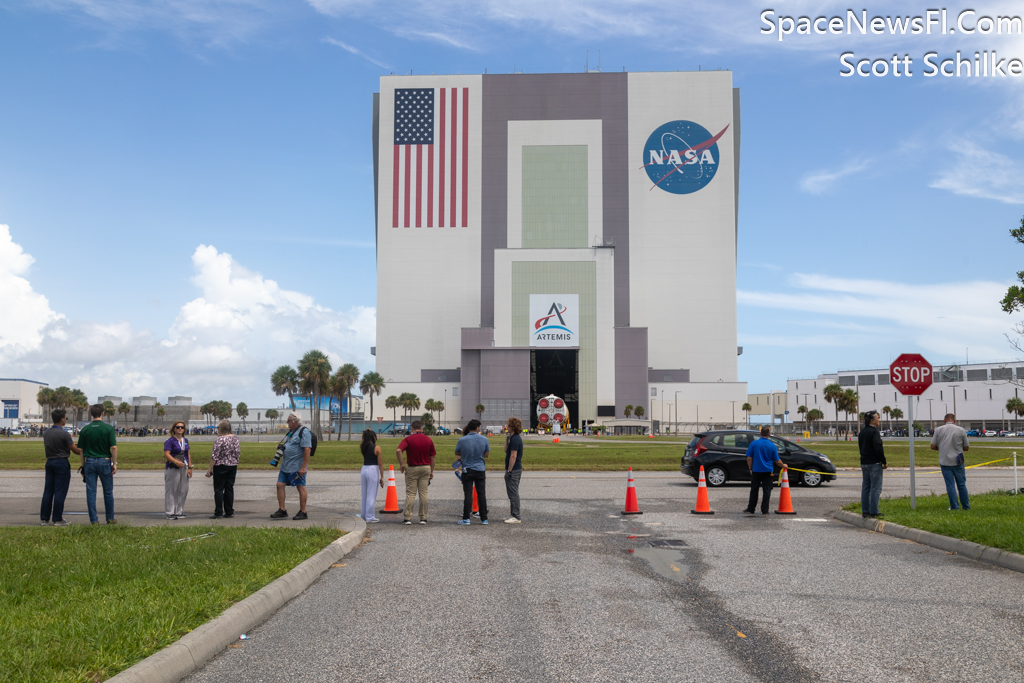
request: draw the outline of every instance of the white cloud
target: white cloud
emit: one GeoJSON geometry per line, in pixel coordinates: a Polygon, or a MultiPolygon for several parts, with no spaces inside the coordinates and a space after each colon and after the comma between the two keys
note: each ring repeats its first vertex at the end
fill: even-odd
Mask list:
{"type": "Polygon", "coordinates": [[[929,185],[933,188],[947,190],[955,194],[987,199],[992,199],[1010,204],[1024,204],[1024,167],[1005,155],[987,150],[970,141],[960,141],[949,145],[951,165],[940,173],[929,185]]]}
{"type": "Polygon", "coordinates": [[[278,403],[269,388],[269,375],[279,364],[294,364],[307,349],[318,348],[327,352],[334,366],[353,361],[365,372],[374,366],[368,350],[375,340],[375,310],[357,306],[344,313],[321,306],[309,295],[281,288],[278,283],[248,269],[213,246],[199,245],[192,256],[193,282],[201,295],[183,305],[165,335],[135,329],[126,321],[107,323],[71,320],[51,310],[44,296],[33,291],[29,281],[20,276],[33,261],[11,238],[6,226],[0,226],[0,294],[7,303],[4,317],[0,317],[0,356],[7,370],[54,385],[63,384],[82,388],[90,397],[106,394],[128,396],[145,394],[161,396],[183,394],[203,401],[215,398],[267,405],[278,403]]]}
{"type": "MultiPolygon", "coordinates": [[[[1000,310],[999,302],[1007,289],[1007,283],[981,281],[918,285],[887,281],[846,279],[813,274],[795,274],[789,282],[795,292],[738,291],[738,304],[822,316],[823,322],[835,317],[847,322],[851,319],[878,321],[894,340],[912,342],[922,350],[933,352],[941,357],[961,357],[966,347],[971,347],[971,355],[980,358],[1004,358],[1010,351],[1004,336],[1015,321],[1000,310]]],[[[877,341],[880,336],[872,334],[861,338],[877,341]]],[[[780,343],[786,340],[776,340],[776,345],[793,345],[780,343]]]]}
{"type": "Polygon", "coordinates": [[[390,69],[393,68],[371,57],[360,50],[339,40],[331,38],[326,38],[325,42],[335,45],[352,54],[358,56],[375,65],[384,69],[390,69]]]}
{"type": "Polygon", "coordinates": [[[0,358],[19,353],[37,346],[42,342],[44,328],[62,317],[51,310],[46,297],[34,291],[25,276],[35,260],[12,240],[8,225],[0,224],[0,300],[4,308],[0,316],[0,358]]]}
{"type": "Polygon", "coordinates": [[[820,170],[809,173],[801,179],[800,186],[802,190],[811,194],[820,195],[827,193],[834,187],[837,181],[860,172],[868,167],[868,162],[864,160],[853,160],[837,170],[820,170]]]}

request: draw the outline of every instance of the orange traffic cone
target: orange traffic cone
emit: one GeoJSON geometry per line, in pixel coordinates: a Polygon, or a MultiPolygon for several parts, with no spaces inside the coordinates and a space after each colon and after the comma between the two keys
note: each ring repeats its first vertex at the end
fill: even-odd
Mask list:
{"type": "Polygon", "coordinates": [[[788,515],[794,515],[796,514],[792,506],[790,488],[788,477],[788,470],[783,469],[781,473],[781,485],[779,507],[775,514],[788,515]]]}
{"type": "Polygon", "coordinates": [[[639,509],[633,476],[631,467],[630,466],[628,476],[626,500],[625,509],[622,514],[627,515],[643,514],[639,509]]]}
{"type": "Polygon", "coordinates": [[[649,431],[648,435],[650,439],[654,439],[655,437],[653,431],[649,431]]]}
{"type": "Polygon", "coordinates": [[[713,515],[714,513],[710,508],[703,465],[700,466],[696,508],[692,510],[692,514],[696,514],[713,515]]]}
{"type": "Polygon", "coordinates": [[[396,514],[400,512],[398,504],[397,489],[394,470],[394,466],[392,464],[390,467],[388,483],[386,494],[385,508],[379,512],[383,514],[396,514]]]}
{"type": "Polygon", "coordinates": [[[554,435],[553,438],[552,443],[558,444],[560,441],[559,442],[559,437],[558,435],[554,435]]]}

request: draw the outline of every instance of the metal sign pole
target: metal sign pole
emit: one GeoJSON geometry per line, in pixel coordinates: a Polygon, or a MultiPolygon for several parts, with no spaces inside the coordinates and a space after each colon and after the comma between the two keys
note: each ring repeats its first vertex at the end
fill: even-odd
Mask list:
{"type": "Polygon", "coordinates": [[[908,428],[909,450],[910,476],[911,502],[911,509],[916,510],[915,466],[914,446],[913,411],[913,396],[908,396],[908,428]]]}
{"type": "Polygon", "coordinates": [[[1017,455],[1016,451],[1013,452],[1014,468],[1014,494],[1019,493],[1018,483],[1017,466],[1017,455]]]}

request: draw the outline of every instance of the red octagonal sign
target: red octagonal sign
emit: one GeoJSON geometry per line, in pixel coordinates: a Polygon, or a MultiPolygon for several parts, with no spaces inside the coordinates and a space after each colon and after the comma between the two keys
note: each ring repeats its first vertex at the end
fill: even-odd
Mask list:
{"type": "Polygon", "coordinates": [[[890,382],[901,394],[909,396],[920,395],[932,385],[932,365],[919,354],[902,354],[890,365],[890,382]]]}

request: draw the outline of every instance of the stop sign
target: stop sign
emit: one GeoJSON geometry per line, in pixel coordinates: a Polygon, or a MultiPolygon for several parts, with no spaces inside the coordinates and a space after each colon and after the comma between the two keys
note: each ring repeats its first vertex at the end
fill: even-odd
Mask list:
{"type": "Polygon", "coordinates": [[[890,365],[890,383],[902,394],[908,396],[921,395],[932,383],[932,365],[919,354],[902,354],[890,365]]]}

